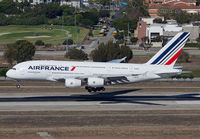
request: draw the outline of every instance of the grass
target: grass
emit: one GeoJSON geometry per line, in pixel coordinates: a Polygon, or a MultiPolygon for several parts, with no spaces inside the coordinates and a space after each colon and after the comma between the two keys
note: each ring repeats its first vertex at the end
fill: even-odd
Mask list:
{"type": "Polygon", "coordinates": [[[182,78],[185,77],[189,78],[191,75],[195,78],[200,78],[200,70],[196,70],[194,71],[190,72],[192,73],[182,73],[181,75],[177,75],[182,78]]]}
{"type": "Polygon", "coordinates": [[[200,77],[200,70],[195,70],[197,71],[192,71],[192,73],[194,76],[195,77],[200,77]]]}
{"type": "Polygon", "coordinates": [[[70,35],[69,34],[69,38],[73,39],[76,42],[82,42],[87,34],[88,34],[89,30],[81,27],[78,27],[79,30],[80,28],[80,33],[77,32],[77,28],[73,26],[64,26],[62,29],[62,26],[56,26],[42,25],[34,26],[16,25],[12,25],[8,26],[0,26],[0,44],[3,45],[15,42],[15,41],[24,39],[29,41],[33,43],[37,40],[42,40],[46,43],[57,44],[62,44],[63,42],[66,38],[66,31],[68,31],[70,35]],[[46,27],[46,29],[42,29],[42,27],[46,27]],[[49,28],[52,27],[52,30],[49,28]]]}

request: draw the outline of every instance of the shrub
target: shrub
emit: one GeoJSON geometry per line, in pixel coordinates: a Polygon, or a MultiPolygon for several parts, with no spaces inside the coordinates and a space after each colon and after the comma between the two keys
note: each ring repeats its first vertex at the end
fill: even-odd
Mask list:
{"type": "Polygon", "coordinates": [[[93,37],[93,33],[91,29],[88,34],[89,36],[93,37]]]}
{"type": "Polygon", "coordinates": [[[37,40],[35,43],[35,45],[39,46],[43,46],[45,43],[41,40],[37,40]]]}
{"type": "Polygon", "coordinates": [[[72,45],[74,43],[72,39],[68,39],[64,41],[63,44],[64,45],[72,45]]]}
{"type": "Polygon", "coordinates": [[[48,48],[52,46],[52,44],[48,43],[44,45],[46,46],[44,47],[48,48]]]}
{"type": "Polygon", "coordinates": [[[7,68],[2,68],[4,69],[0,69],[0,76],[2,76],[6,78],[6,74],[8,70],[7,68]]]}
{"type": "Polygon", "coordinates": [[[200,48],[200,43],[187,43],[186,42],[185,47],[195,47],[200,48]]]}
{"type": "Polygon", "coordinates": [[[137,43],[138,39],[134,37],[132,37],[131,40],[132,43],[137,43]]]}

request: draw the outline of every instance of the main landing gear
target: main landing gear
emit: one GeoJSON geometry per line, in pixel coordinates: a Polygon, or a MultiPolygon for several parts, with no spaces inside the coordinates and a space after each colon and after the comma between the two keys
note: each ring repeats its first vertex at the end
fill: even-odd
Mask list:
{"type": "Polygon", "coordinates": [[[105,88],[103,87],[94,87],[86,86],[85,89],[88,90],[89,93],[94,92],[101,91],[105,91],[105,88]]]}
{"type": "Polygon", "coordinates": [[[16,85],[16,89],[17,87],[19,89],[21,86],[19,82],[20,81],[17,81],[16,85]]]}

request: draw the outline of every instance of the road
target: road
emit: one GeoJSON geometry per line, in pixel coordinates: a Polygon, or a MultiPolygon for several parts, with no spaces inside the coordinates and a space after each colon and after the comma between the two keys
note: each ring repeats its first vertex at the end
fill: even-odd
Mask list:
{"type": "Polygon", "coordinates": [[[108,32],[107,32],[106,36],[101,37],[97,37],[93,39],[95,40],[90,44],[89,48],[93,48],[94,49],[98,47],[100,45],[98,44],[104,43],[104,44],[108,42],[109,40],[113,40],[114,38],[112,35],[112,34],[115,30],[115,29],[110,27],[108,32]]]}

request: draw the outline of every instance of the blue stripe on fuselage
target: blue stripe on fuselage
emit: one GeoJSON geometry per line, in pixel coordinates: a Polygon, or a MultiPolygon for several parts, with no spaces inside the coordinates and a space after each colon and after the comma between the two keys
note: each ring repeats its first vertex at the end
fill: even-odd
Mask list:
{"type": "Polygon", "coordinates": [[[160,59],[162,59],[162,57],[166,55],[174,46],[188,34],[187,32],[184,32],[180,37],[175,40],[177,41],[175,41],[171,44],[172,45],[168,47],[158,58],[151,63],[152,64],[157,64],[155,63],[159,62],[160,59]]]}
{"type": "Polygon", "coordinates": [[[189,35],[177,45],[167,56],[164,56],[166,57],[162,59],[158,64],[161,64],[165,59],[166,61],[166,59],[171,53],[175,53],[175,51],[180,45],[181,47],[181,45],[189,36],[189,35]]]}

